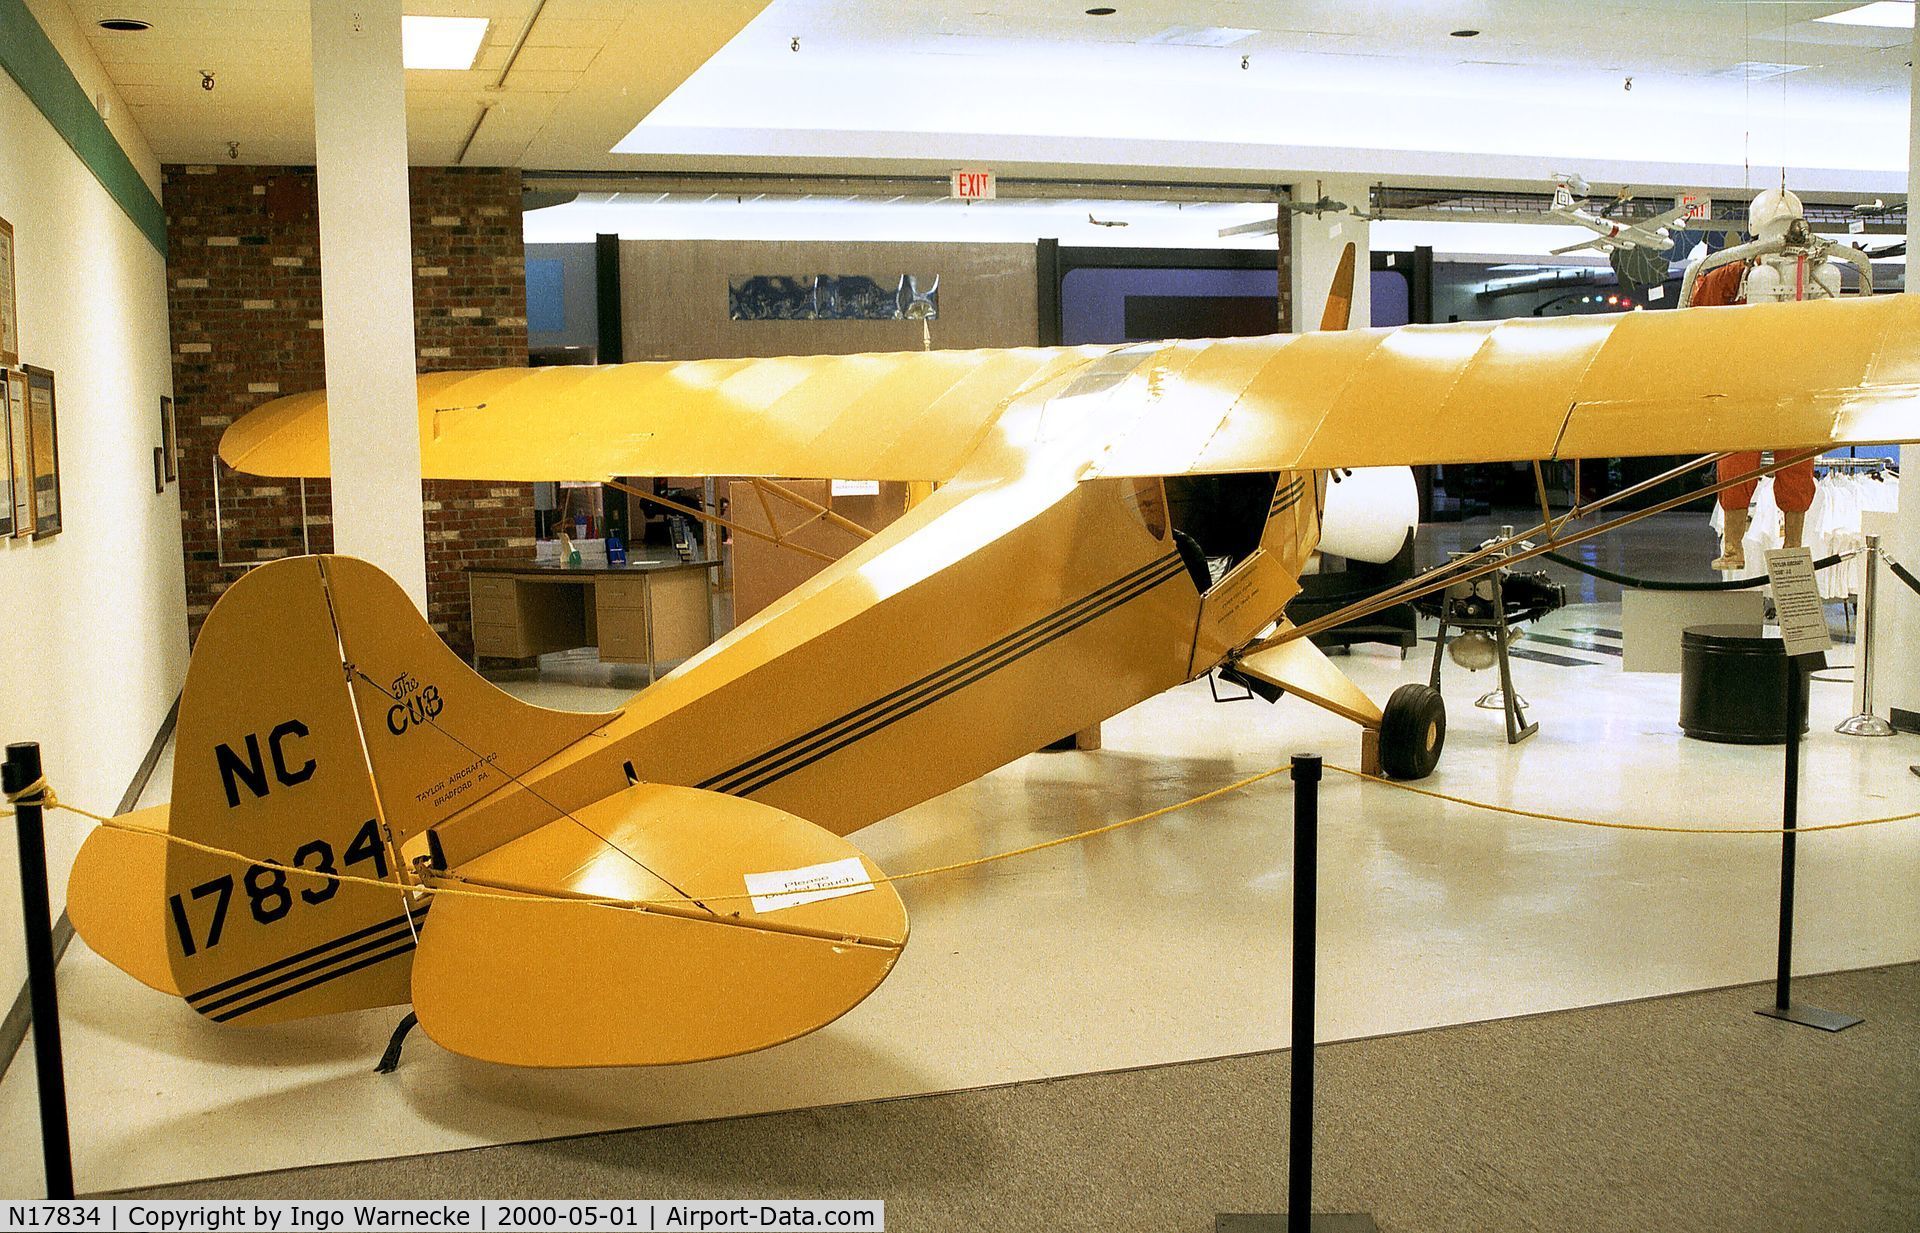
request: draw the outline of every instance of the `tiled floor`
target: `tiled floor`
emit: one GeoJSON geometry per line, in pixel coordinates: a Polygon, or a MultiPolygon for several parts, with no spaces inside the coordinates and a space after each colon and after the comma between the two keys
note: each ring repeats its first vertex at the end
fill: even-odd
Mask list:
{"type": "MultiPolygon", "coordinates": [[[[397,1009],[256,1030],[221,1028],[125,977],[76,944],[61,972],[78,1177],[89,1190],[955,1088],[1275,1047],[1286,1042],[1290,787],[1282,777],[1140,827],[966,873],[904,883],[914,933],[899,968],[870,1000],[827,1029],[787,1046],[728,1061],[652,1070],[534,1073],[468,1062],[415,1035],[397,1075],[371,1073],[397,1009]]],[[[1454,806],[1331,775],[1323,793],[1320,1036],[1346,1038],[1761,979],[1772,969],[1778,842],[1764,837],[1633,833],[1531,821],[1454,806]]],[[[1451,735],[1434,787],[1464,796],[1592,817],[1689,824],[1771,824],[1778,816],[1779,749],[1691,742],[1676,731],[1678,678],[1620,671],[1617,602],[1586,602],[1555,615],[1529,641],[1572,663],[1519,661],[1515,673],[1542,731],[1518,747],[1506,746],[1497,713],[1472,708],[1493,675],[1447,670],[1451,735]]],[[[1014,847],[1181,800],[1312,750],[1355,765],[1356,730],[1299,702],[1214,704],[1204,682],[1174,690],[1108,722],[1102,751],[1035,755],[853,836],[885,870],[902,871],[1014,847]]],[[[1811,971],[1920,959],[1920,822],[1812,835],[1801,843],[1799,968],[1811,971]]],[[[1804,823],[1920,809],[1920,740],[1841,738],[1831,727],[1852,709],[1849,686],[1817,684],[1805,764],[1804,823]]],[[[0,1193],[36,1190],[31,1066],[15,1064],[0,1085],[0,1193]]],[[[542,704],[597,708],[643,683],[576,658],[508,688],[542,704]]],[[[1643,529],[1635,571],[1663,577],[1702,576],[1708,539],[1675,522],[1643,529]]],[[[1426,656],[1361,649],[1342,663],[1376,698],[1426,674],[1426,656]]],[[[1434,535],[1477,543],[1487,528],[1452,526],[1434,535]]],[[[673,1008],[661,1005],[636,1012],[635,1031],[673,1008]]],[[[554,1017],[565,1018],[565,990],[554,990],[554,1017]]]]}

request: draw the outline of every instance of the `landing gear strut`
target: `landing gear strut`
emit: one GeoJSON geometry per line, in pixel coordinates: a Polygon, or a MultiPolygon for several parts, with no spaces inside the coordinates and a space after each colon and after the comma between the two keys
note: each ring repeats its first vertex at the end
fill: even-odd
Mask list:
{"type": "Polygon", "coordinates": [[[1418,780],[1429,776],[1437,766],[1444,744],[1446,732],[1445,704],[1438,690],[1426,685],[1406,684],[1392,694],[1384,709],[1379,739],[1380,762],[1385,775],[1396,780],[1418,780]]]}

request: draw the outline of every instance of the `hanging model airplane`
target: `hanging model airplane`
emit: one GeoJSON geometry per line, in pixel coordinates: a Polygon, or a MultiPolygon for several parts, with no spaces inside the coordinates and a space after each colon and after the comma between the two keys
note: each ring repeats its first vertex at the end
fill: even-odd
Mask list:
{"type": "Polygon", "coordinates": [[[1686,215],[1687,206],[1679,205],[1650,219],[1638,223],[1622,224],[1587,210],[1584,202],[1575,202],[1574,191],[1585,193],[1588,187],[1584,179],[1574,176],[1557,179],[1552,205],[1547,212],[1555,219],[1576,224],[1597,233],[1594,238],[1551,250],[1554,255],[1563,255],[1585,249],[1593,249],[1608,254],[1623,249],[1644,249],[1656,253],[1666,253],[1674,242],[1667,229],[1686,215]]]}
{"type": "MultiPolygon", "coordinates": [[[[418,384],[423,475],[520,480],[672,474],[937,481],[932,497],[610,714],[543,711],[496,690],[447,650],[397,585],[369,564],[337,555],[287,558],[235,582],[202,626],[181,701],[171,804],[133,818],[174,838],[98,828],[73,867],[69,912],[88,945],[128,972],[219,1022],[254,1024],[409,1001],[436,1042],[472,1057],[529,1066],[651,1065],[719,1057],[778,1044],[832,1022],[880,984],[908,938],[901,898],[844,836],[1213,669],[1354,719],[1391,775],[1423,777],[1440,757],[1445,717],[1437,692],[1408,684],[1381,708],[1344,677],[1283,614],[1318,552],[1402,546],[1412,512],[1355,513],[1363,483],[1397,493],[1408,465],[1920,441],[1920,298],[1864,300],[1127,345],[645,363],[425,375],[418,384]]],[[[255,475],[325,477],[329,470],[325,395],[278,399],[235,422],[221,442],[226,462],[255,475]]],[[[1462,562],[1421,576],[1428,589],[1468,575],[1462,562]]]]}

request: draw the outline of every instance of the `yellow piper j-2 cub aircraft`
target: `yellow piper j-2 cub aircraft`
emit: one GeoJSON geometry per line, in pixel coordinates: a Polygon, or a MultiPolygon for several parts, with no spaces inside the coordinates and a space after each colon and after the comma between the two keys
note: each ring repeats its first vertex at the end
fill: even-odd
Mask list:
{"type": "MultiPolygon", "coordinates": [[[[1773,449],[1779,466],[1836,444],[1920,441],[1920,297],[1869,299],[1132,345],[648,363],[427,375],[419,380],[420,445],[426,478],[514,480],[681,474],[934,481],[939,486],[901,518],[609,714],[544,711],[497,691],[443,645],[397,585],[364,561],[304,556],[260,566],[233,585],[203,624],[181,700],[171,804],[131,819],[175,838],[103,827],[91,833],[73,869],[69,911],[87,943],[124,970],[218,1022],[254,1024],[409,1001],[434,1041],[472,1057],[528,1066],[652,1065],[721,1057],[778,1044],[830,1023],[878,987],[908,937],[900,896],[844,836],[1218,667],[1273,696],[1288,692],[1360,723],[1390,775],[1423,777],[1439,757],[1445,722],[1437,693],[1409,684],[1379,709],[1307,640],[1358,609],[1294,627],[1282,615],[1321,545],[1352,538],[1333,481],[1354,468],[1773,449]]],[[[220,452],[239,471],[292,478],[329,474],[324,393],[266,404],[228,428],[220,452]]],[[[1617,524],[1566,529],[1605,501],[1551,515],[1534,534],[1560,546],[1617,524]]],[[[1517,559],[1481,553],[1414,579],[1426,590],[1517,559]]]]}

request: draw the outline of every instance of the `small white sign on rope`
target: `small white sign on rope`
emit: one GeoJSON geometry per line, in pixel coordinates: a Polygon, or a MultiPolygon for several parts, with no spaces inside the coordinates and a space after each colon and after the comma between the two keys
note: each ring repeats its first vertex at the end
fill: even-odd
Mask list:
{"type": "Polygon", "coordinates": [[[1833,645],[1823,602],[1816,580],[1811,550],[1805,546],[1767,551],[1766,561],[1775,608],[1786,655],[1795,656],[1828,651],[1833,645]]]}

